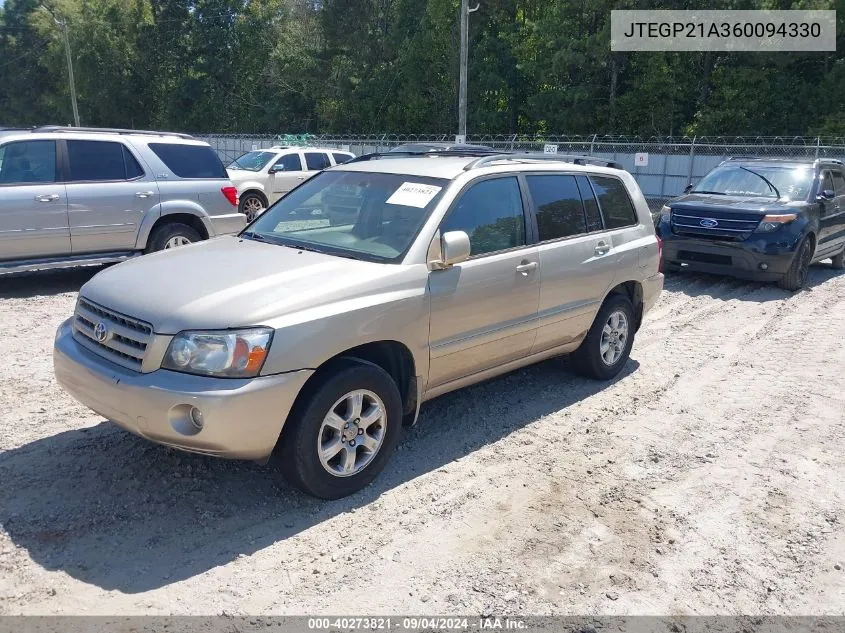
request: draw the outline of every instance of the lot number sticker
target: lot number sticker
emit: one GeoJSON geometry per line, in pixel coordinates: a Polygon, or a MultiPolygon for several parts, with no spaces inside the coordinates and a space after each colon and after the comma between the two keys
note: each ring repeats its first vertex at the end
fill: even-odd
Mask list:
{"type": "Polygon", "coordinates": [[[419,183],[405,182],[385,203],[390,204],[422,208],[426,207],[429,202],[441,191],[441,187],[419,183]]]}

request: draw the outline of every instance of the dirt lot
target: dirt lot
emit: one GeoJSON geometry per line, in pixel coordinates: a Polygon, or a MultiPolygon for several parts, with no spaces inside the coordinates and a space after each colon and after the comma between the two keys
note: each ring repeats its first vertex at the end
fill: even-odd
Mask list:
{"type": "Polygon", "coordinates": [[[50,353],[54,330],[71,312],[77,288],[92,274],[86,271],[0,280],[0,613],[157,614],[417,613],[648,614],[845,614],[845,277],[822,265],[812,269],[810,289],[792,296],[772,287],[707,276],[670,277],[664,295],[639,334],[628,368],[610,385],[575,378],[562,360],[551,361],[430,402],[375,485],[350,499],[325,504],[273,483],[262,467],[180,454],[148,443],[116,429],[66,396],[53,382],[50,353]]]}

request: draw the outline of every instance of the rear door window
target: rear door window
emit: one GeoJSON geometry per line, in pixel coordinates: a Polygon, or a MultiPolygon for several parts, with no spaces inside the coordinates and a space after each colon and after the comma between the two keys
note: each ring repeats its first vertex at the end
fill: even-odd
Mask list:
{"type": "Polygon", "coordinates": [[[149,147],[177,177],[189,179],[227,179],[228,175],[219,157],[210,146],[169,143],[150,143],[149,147]]]}
{"type": "Polygon", "coordinates": [[[542,242],[586,233],[586,223],[582,200],[574,175],[531,175],[526,177],[528,188],[534,203],[540,241],[542,242]]]}
{"type": "Polygon", "coordinates": [[[123,146],[123,151],[124,161],[126,169],[126,176],[127,180],[130,180],[144,176],[144,172],[137,160],[125,146],[123,146]]]}
{"type": "Polygon", "coordinates": [[[50,183],[56,182],[56,146],[55,141],[45,140],[31,141],[14,142],[0,147],[0,185],[50,183]]]}
{"type": "Polygon", "coordinates": [[[327,154],[323,152],[304,152],[307,168],[310,171],[317,171],[325,169],[331,165],[327,154]]]}
{"type": "Polygon", "coordinates": [[[603,176],[590,176],[598,200],[601,212],[603,216],[605,227],[609,229],[613,229],[636,225],[637,217],[632,202],[622,181],[616,178],[603,176]]]}
{"type": "Polygon", "coordinates": [[[98,141],[68,140],[67,145],[70,170],[70,181],[77,182],[106,181],[121,181],[127,179],[125,156],[122,144],[116,142],[98,141]]]}
{"type": "Polygon", "coordinates": [[[336,153],[332,152],[332,156],[336,164],[342,164],[348,162],[353,158],[350,154],[336,153]]]}

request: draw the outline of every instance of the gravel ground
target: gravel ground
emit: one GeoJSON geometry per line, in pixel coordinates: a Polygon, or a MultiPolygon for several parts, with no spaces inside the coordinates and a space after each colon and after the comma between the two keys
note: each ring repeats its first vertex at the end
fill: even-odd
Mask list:
{"type": "Polygon", "coordinates": [[[71,312],[77,289],[93,272],[79,271],[0,280],[0,524],[0,614],[295,614],[299,613],[398,614],[520,613],[534,614],[845,614],[845,415],[845,319],[845,277],[822,265],[812,268],[809,289],[793,296],[773,287],[708,276],[673,276],[637,338],[630,363],[617,381],[602,385],[573,376],[564,360],[553,360],[441,398],[424,406],[419,425],[407,433],[398,451],[375,485],[348,499],[327,503],[308,498],[272,480],[261,466],[179,454],[122,432],[72,400],[57,387],[52,376],[51,347],[54,330],[71,312]]]}

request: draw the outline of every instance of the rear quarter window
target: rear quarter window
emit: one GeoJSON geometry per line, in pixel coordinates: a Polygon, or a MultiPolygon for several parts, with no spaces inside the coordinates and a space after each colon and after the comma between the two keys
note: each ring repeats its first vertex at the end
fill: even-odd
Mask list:
{"type": "Polygon", "coordinates": [[[590,176],[601,211],[606,229],[613,229],[636,225],[638,221],[634,207],[623,182],[617,178],[601,176],[590,176]]]}
{"type": "Polygon", "coordinates": [[[219,157],[210,146],[169,143],[150,143],[149,147],[175,175],[181,178],[194,179],[227,179],[228,175],[219,157]]]}

